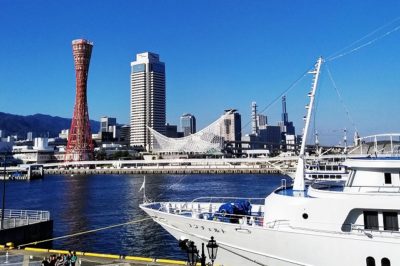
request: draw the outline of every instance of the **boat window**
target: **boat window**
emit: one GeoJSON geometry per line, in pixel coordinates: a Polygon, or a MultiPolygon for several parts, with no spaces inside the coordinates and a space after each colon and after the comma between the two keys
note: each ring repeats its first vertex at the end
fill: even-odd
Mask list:
{"type": "Polygon", "coordinates": [[[379,229],[378,216],[378,212],[374,211],[364,211],[364,228],[366,229],[377,230],[379,229]]]}
{"type": "Polygon", "coordinates": [[[383,212],[383,218],[384,226],[384,230],[395,231],[399,231],[398,220],[398,216],[397,212],[383,212]]]}
{"type": "Polygon", "coordinates": [[[392,182],[391,173],[384,173],[385,180],[385,184],[392,184],[392,182]]]}
{"type": "Polygon", "coordinates": [[[336,171],[338,170],[338,166],[332,166],[332,168],[335,172],[336,171]]]}
{"type": "Polygon", "coordinates": [[[317,177],[322,179],[323,177],[323,175],[317,175],[319,176],[317,177]]]}
{"type": "Polygon", "coordinates": [[[317,178],[317,175],[312,175],[312,178],[315,178],[313,179],[317,178]]]}
{"type": "Polygon", "coordinates": [[[375,259],[372,257],[367,257],[366,260],[366,265],[369,266],[375,266],[376,264],[375,263],[375,259]]]}
{"type": "Polygon", "coordinates": [[[390,266],[391,264],[390,265],[390,260],[387,258],[382,258],[381,262],[381,266],[390,266]]]}
{"type": "Polygon", "coordinates": [[[334,179],[335,177],[335,175],[330,175],[330,179],[334,179]]]}
{"type": "Polygon", "coordinates": [[[341,178],[341,175],[336,175],[336,178],[339,179],[341,178]]]}
{"type": "Polygon", "coordinates": [[[332,166],[326,166],[326,170],[329,171],[333,170],[332,169],[332,166]]]}

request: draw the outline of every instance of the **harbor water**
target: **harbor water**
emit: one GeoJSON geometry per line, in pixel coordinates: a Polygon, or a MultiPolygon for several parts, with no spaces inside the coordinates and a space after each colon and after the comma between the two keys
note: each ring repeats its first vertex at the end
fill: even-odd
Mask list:
{"type": "MultiPolygon", "coordinates": [[[[125,175],[76,175],[72,176],[48,175],[43,180],[23,181],[6,181],[6,209],[49,210],[54,223],[53,237],[58,237],[148,217],[139,207],[143,199],[143,192],[138,192],[143,182],[143,176],[125,175]]],[[[280,185],[284,176],[276,175],[147,175],[146,180],[146,196],[152,200],[163,201],[190,201],[195,198],[204,196],[227,197],[244,197],[263,198],[280,185]]],[[[147,220],[138,224],[132,224],[59,240],[53,241],[52,246],[56,249],[72,250],[162,258],[185,259],[185,254],[179,249],[177,241],[158,225],[151,220],[147,220]]]]}

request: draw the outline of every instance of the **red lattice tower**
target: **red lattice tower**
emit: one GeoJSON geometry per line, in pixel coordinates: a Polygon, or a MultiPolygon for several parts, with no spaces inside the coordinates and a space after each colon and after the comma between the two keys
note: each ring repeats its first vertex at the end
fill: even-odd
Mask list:
{"type": "Polygon", "coordinates": [[[80,161],[93,159],[93,143],[91,133],[87,102],[87,82],[89,66],[93,43],[83,39],[79,39],[72,42],[74,61],[76,76],[76,97],[73,117],[68,137],[68,143],[65,157],[65,161],[80,161]]]}

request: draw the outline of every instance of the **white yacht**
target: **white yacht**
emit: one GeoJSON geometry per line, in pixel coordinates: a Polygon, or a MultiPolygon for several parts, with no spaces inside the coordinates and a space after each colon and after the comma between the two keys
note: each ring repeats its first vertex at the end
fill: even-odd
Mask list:
{"type": "MultiPolygon", "coordinates": [[[[285,265],[316,265],[320,266],[353,265],[380,266],[400,265],[400,235],[398,221],[400,210],[400,158],[364,158],[348,160],[345,164],[351,172],[345,184],[339,184],[317,182],[309,186],[305,186],[304,169],[304,156],[305,140],[301,148],[296,174],[293,186],[281,186],[264,199],[202,198],[187,202],[163,202],[143,203],[140,207],[167,231],[177,239],[187,239],[193,241],[199,247],[213,236],[219,245],[218,255],[214,265],[234,266],[285,265]]],[[[313,87],[309,95],[310,99],[303,139],[306,139],[322,59],[320,57],[313,72],[314,76],[313,87]]]]}

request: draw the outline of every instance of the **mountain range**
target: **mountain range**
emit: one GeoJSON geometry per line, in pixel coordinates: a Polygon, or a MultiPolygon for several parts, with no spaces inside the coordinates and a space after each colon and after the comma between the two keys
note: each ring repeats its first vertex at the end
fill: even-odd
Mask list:
{"type": "MultiPolygon", "coordinates": [[[[4,130],[6,135],[17,135],[22,138],[26,137],[28,132],[33,132],[34,136],[51,137],[55,137],[64,129],[69,129],[71,125],[71,119],[42,114],[26,115],[28,116],[17,115],[0,112],[0,130],[4,130]]],[[[99,121],[90,120],[92,134],[99,131],[100,125],[99,121]]]]}

